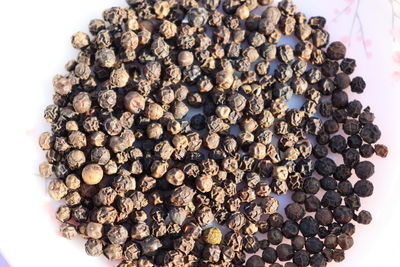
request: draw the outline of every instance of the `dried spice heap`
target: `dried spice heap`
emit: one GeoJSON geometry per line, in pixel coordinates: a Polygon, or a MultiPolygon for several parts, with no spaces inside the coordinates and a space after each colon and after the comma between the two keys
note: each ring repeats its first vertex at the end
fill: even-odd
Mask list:
{"type": "Polygon", "coordinates": [[[101,19],[91,20],[89,27],[90,35],[80,32],[71,37],[73,47],[80,50],[78,57],[66,65],[69,75],[57,75],[54,79],[54,104],[46,108],[44,117],[52,126],[52,131],[40,135],[40,147],[46,151],[47,162],[40,164],[41,176],[54,178],[49,182],[49,193],[52,198],[66,202],[57,210],[56,218],[62,222],[60,231],[67,239],[79,235],[87,240],[85,247],[88,254],[94,256],[104,255],[111,260],[122,260],[120,266],[193,266],[326,266],[327,262],[343,260],[347,249],[353,246],[354,222],[369,224],[372,214],[360,209],[361,199],[373,195],[373,185],[369,179],[374,173],[374,165],[366,159],[376,154],[384,158],[389,152],[384,145],[376,144],[382,134],[374,122],[374,114],[357,100],[350,100],[347,92],[362,93],[367,86],[361,77],[350,78],[356,67],[356,61],[346,57],[346,47],[340,42],[329,43],[329,33],[323,29],[326,21],[323,17],[306,18],[290,0],[283,0],[275,7],[270,0],[205,0],[200,3],[193,0],[173,1],[127,0],[129,8],[108,8],[101,19]],[[279,205],[276,195],[292,193],[292,203],[284,208],[285,214],[277,213],[279,205]],[[288,102],[295,95],[304,96],[302,108],[289,108],[288,102]],[[297,37],[297,44],[293,47],[280,41],[284,35],[297,37]],[[265,6],[259,15],[251,13],[259,6],[265,6]]]}

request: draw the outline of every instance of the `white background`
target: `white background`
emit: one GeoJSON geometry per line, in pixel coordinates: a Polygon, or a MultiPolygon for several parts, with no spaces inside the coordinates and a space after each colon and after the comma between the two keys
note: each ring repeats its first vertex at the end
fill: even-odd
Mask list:
{"type": "MultiPolygon", "coordinates": [[[[113,6],[125,5],[124,0],[70,0],[66,1],[42,0],[32,1],[21,0],[17,1],[3,1],[1,5],[0,56],[0,231],[0,251],[10,264],[17,267],[34,266],[48,267],[53,266],[113,266],[102,258],[93,258],[85,255],[82,241],[67,241],[57,235],[58,225],[54,218],[55,203],[46,195],[46,182],[38,176],[37,166],[45,157],[36,144],[40,133],[49,129],[42,117],[44,107],[51,103],[52,88],[51,83],[52,77],[58,73],[63,73],[65,63],[76,56],[76,52],[70,46],[70,37],[75,31],[86,30],[89,19],[101,17],[102,9],[113,6]]],[[[398,257],[400,246],[399,224],[400,202],[399,141],[399,90],[397,82],[392,76],[397,67],[392,57],[398,48],[390,32],[392,25],[392,11],[389,1],[361,0],[358,12],[361,20],[368,49],[367,54],[358,36],[360,29],[356,15],[355,3],[338,18],[334,19],[346,6],[352,4],[352,0],[297,0],[296,2],[307,15],[322,15],[328,18],[328,28],[331,33],[332,40],[339,40],[349,35],[352,23],[355,23],[348,56],[356,58],[358,63],[357,75],[363,75],[368,84],[365,94],[360,97],[364,103],[368,103],[377,117],[376,121],[383,133],[382,142],[391,147],[390,155],[386,160],[376,159],[376,174],[372,179],[376,187],[374,196],[363,201],[363,207],[373,213],[374,219],[370,226],[359,226],[355,235],[355,246],[345,254],[347,258],[343,263],[328,266],[399,266],[398,257]]]]}

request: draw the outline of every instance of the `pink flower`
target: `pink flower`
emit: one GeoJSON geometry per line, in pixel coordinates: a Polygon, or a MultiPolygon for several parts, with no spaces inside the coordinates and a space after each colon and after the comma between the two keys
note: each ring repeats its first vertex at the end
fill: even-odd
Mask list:
{"type": "Polygon", "coordinates": [[[350,36],[346,35],[347,36],[342,36],[340,40],[341,42],[345,44],[349,44],[350,40],[350,36]]]}
{"type": "Polygon", "coordinates": [[[400,71],[396,71],[392,73],[392,78],[394,82],[400,82],[400,71]]]}
{"type": "Polygon", "coordinates": [[[393,55],[392,57],[394,62],[398,65],[400,65],[400,51],[396,51],[393,55]]]}
{"type": "Polygon", "coordinates": [[[400,40],[400,29],[399,27],[395,27],[391,29],[390,32],[390,33],[394,39],[400,40]]]}
{"type": "Polygon", "coordinates": [[[347,7],[345,10],[345,14],[350,14],[352,10],[351,7],[347,7]]]}

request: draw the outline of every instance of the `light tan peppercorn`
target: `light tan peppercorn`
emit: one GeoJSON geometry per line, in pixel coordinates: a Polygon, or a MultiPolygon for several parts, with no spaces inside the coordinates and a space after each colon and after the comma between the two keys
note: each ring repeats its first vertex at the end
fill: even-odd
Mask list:
{"type": "Polygon", "coordinates": [[[176,24],[173,23],[167,20],[164,20],[162,24],[160,26],[159,30],[161,34],[166,38],[164,39],[169,39],[173,37],[177,34],[177,28],[176,24]]]}
{"type": "Polygon", "coordinates": [[[55,200],[60,200],[65,197],[68,192],[68,189],[64,183],[61,179],[52,179],[48,186],[48,192],[51,197],[55,200]]]}
{"type": "Polygon", "coordinates": [[[74,131],[78,131],[79,129],[79,127],[76,121],[68,121],[66,124],[65,129],[66,127],[66,130],[71,132],[74,131]]]}
{"type": "Polygon", "coordinates": [[[72,46],[76,49],[81,49],[87,47],[90,43],[89,35],[83,32],[78,32],[73,35],[71,40],[72,46]]]}
{"type": "Polygon", "coordinates": [[[53,134],[48,132],[45,132],[41,134],[39,138],[39,146],[40,146],[42,150],[47,150],[51,149],[54,143],[54,138],[53,134]]]}
{"type": "Polygon", "coordinates": [[[169,183],[173,185],[178,186],[182,185],[185,179],[185,175],[183,171],[177,168],[171,168],[166,174],[166,179],[169,183]]]}
{"type": "Polygon", "coordinates": [[[124,99],[124,104],[126,109],[131,112],[135,114],[137,114],[145,108],[145,101],[144,97],[137,92],[135,91],[130,91],[132,92],[127,93],[124,99]]]}
{"type": "Polygon", "coordinates": [[[157,1],[154,5],[154,11],[158,19],[162,19],[168,15],[170,11],[170,5],[168,1],[157,1]]]}
{"type": "Polygon", "coordinates": [[[164,161],[156,160],[154,160],[150,168],[151,174],[154,178],[160,178],[167,172],[168,168],[168,163],[164,161]]]}
{"type": "Polygon", "coordinates": [[[129,75],[125,68],[124,64],[122,64],[122,65],[112,71],[110,75],[110,84],[111,88],[122,88],[126,86],[128,84],[129,80],[129,75]]]}
{"type": "Polygon", "coordinates": [[[210,175],[206,175],[205,174],[198,176],[196,179],[196,187],[199,191],[204,193],[209,192],[210,192],[214,184],[212,177],[210,175]]]}
{"type": "Polygon", "coordinates": [[[44,178],[48,178],[52,176],[53,174],[53,165],[46,161],[44,162],[42,162],[39,166],[39,170],[40,176],[44,178]]]}
{"type": "Polygon", "coordinates": [[[75,148],[80,149],[86,146],[87,144],[87,142],[85,134],[79,131],[73,131],[69,134],[68,138],[68,142],[71,146],[75,148]]]}
{"type": "Polygon", "coordinates": [[[72,90],[73,83],[72,80],[66,77],[64,77],[60,75],[56,75],[53,79],[53,86],[54,90],[57,94],[64,95],[68,95],[72,90]]]}
{"type": "Polygon", "coordinates": [[[101,147],[105,145],[106,141],[106,138],[104,133],[100,131],[95,131],[97,132],[94,132],[90,135],[89,140],[90,144],[91,144],[97,147],[101,147]]]}
{"type": "Polygon", "coordinates": [[[272,175],[273,178],[279,180],[283,181],[287,179],[289,173],[287,167],[283,166],[274,166],[273,172],[272,175]]]}
{"type": "Polygon", "coordinates": [[[65,183],[68,188],[74,190],[79,188],[81,183],[81,182],[78,177],[74,174],[71,174],[67,176],[65,180],[65,183]]]}
{"type": "Polygon", "coordinates": [[[222,233],[219,229],[215,227],[211,227],[211,228],[206,229],[203,234],[203,238],[204,242],[205,242],[212,245],[217,245],[221,243],[222,239],[222,233]]]}
{"type": "Polygon", "coordinates": [[[174,137],[172,139],[172,143],[177,150],[183,150],[187,148],[188,144],[188,140],[186,136],[182,135],[174,135],[174,137]]]}
{"type": "Polygon", "coordinates": [[[158,104],[154,103],[150,103],[148,104],[147,104],[144,111],[144,115],[151,120],[159,120],[163,115],[164,111],[162,107],[158,104]]]}
{"type": "Polygon", "coordinates": [[[219,71],[216,75],[216,82],[219,88],[220,88],[223,90],[229,89],[232,85],[234,81],[234,78],[232,72],[228,70],[221,70],[223,71],[219,71]]]}
{"type": "Polygon", "coordinates": [[[249,148],[249,154],[253,157],[257,159],[263,159],[265,158],[267,154],[266,153],[266,146],[264,144],[260,143],[253,143],[249,148]]]}
{"type": "Polygon", "coordinates": [[[85,113],[89,111],[91,107],[92,102],[91,101],[88,93],[84,92],[80,92],[74,97],[73,102],[73,106],[76,112],[81,113],[85,113]]]}
{"type": "Polygon", "coordinates": [[[103,176],[103,171],[100,165],[96,164],[89,164],[84,167],[82,171],[82,178],[85,183],[89,185],[95,185],[99,183],[102,180],[103,176]]]}
{"type": "Polygon", "coordinates": [[[193,53],[189,51],[181,51],[178,55],[178,62],[180,66],[184,67],[189,66],[193,64],[194,58],[193,53]]]}
{"type": "Polygon", "coordinates": [[[86,234],[91,238],[96,239],[100,239],[103,235],[102,230],[103,232],[103,225],[99,223],[93,222],[89,222],[86,227],[86,234]]]}
{"type": "Polygon", "coordinates": [[[69,168],[72,170],[78,169],[81,166],[86,162],[86,158],[84,153],[80,150],[73,150],[69,152],[66,157],[69,168]]]}
{"type": "Polygon", "coordinates": [[[239,6],[236,10],[235,15],[241,19],[243,19],[243,20],[248,18],[250,14],[250,10],[249,10],[248,6],[244,5],[239,6]]]}

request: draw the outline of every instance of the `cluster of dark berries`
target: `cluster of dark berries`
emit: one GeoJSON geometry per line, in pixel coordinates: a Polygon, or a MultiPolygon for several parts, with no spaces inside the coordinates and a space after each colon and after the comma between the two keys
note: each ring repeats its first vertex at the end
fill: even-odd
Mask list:
{"type": "Polygon", "coordinates": [[[129,8],[108,8],[101,19],[91,20],[89,27],[90,35],[80,31],[72,36],[72,46],[80,51],[77,58],[66,64],[67,75],[57,75],[54,79],[54,103],[45,109],[44,117],[51,125],[51,131],[40,135],[40,146],[46,153],[47,161],[39,166],[42,177],[52,177],[48,190],[52,199],[65,201],[56,213],[62,236],[71,239],[78,235],[87,240],[85,247],[87,254],[121,261],[120,266],[240,266],[255,267],[304,266],[323,267],[330,261],[341,262],[353,244],[354,222],[369,224],[372,214],[360,209],[361,199],[373,195],[373,185],[369,179],[374,173],[374,165],[366,159],[376,154],[384,158],[388,152],[387,147],[377,143],[382,134],[374,122],[374,114],[357,100],[350,100],[347,92],[362,93],[367,85],[361,77],[350,77],[356,66],[355,60],[346,57],[346,47],[340,42],[329,43],[329,34],[324,28],[326,21],[323,17],[306,18],[290,0],[284,0],[272,7],[272,0],[167,0],[127,0],[129,8]],[[293,202],[284,208],[285,214],[278,214],[279,202],[275,196],[291,192],[293,202]],[[289,108],[288,102],[294,94],[304,97],[302,108],[289,108]],[[282,36],[294,36],[298,41],[294,47],[280,42],[282,36]],[[344,159],[341,165],[329,157],[330,152],[338,154],[344,159]],[[260,16],[251,12],[260,6],[265,6],[260,16]],[[349,180],[353,173],[358,177],[355,183],[349,180]]]}

